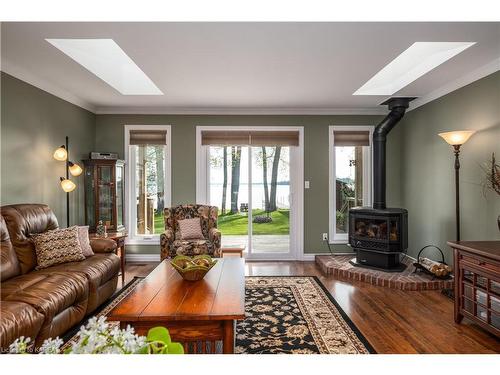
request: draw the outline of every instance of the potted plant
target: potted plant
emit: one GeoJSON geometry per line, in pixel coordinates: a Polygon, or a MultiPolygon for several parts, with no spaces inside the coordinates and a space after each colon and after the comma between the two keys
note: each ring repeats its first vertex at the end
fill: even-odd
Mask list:
{"type": "MultiPolygon", "coordinates": [[[[57,354],[61,353],[68,354],[184,354],[183,346],[177,342],[172,342],[168,330],[163,327],[156,327],[149,330],[147,336],[140,336],[135,333],[133,328],[129,326],[125,329],[120,329],[116,326],[110,326],[105,317],[102,316],[98,318],[94,317],[90,319],[86,325],[81,327],[77,335],[77,339],[66,350],[60,351],[64,341],[58,337],[54,339],[50,338],[44,341],[40,348],[36,348],[36,352],[42,354],[57,354]]],[[[31,338],[22,336],[12,343],[9,348],[9,352],[13,354],[23,354],[32,352],[31,338]]]]}

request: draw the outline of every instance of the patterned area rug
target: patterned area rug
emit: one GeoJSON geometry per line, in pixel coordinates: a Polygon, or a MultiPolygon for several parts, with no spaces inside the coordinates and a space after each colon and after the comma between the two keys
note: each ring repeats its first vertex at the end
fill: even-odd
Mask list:
{"type": "Polygon", "coordinates": [[[321,283],[316,277],[246,277],[246,320],[237,323],[236,342],[236,352],[252,354],[277,353],[302,353],[306,354],[321,353],[350,354],[375,352],[371,346],[321,283]]]}
{"type": "MultiPolygon", "coordinates": [[[[359,354],[376,353],[372,347],[316,277],[260,277],[246,277],[245,320],[238,322],[236,326],[236,353],[245,354],[275,354],[279,353],[296,354],[359,354]]],[[[98,312],[97,316],[106,315],[141,282],[142,278],[135,278],[113,297],[111,301],[98,312]]],[[[65,348],[71,345],[79,326],[64,337],[65,348]]],[[[221,345],[217,345],[217,352],[220,352],[221,345]]]]}

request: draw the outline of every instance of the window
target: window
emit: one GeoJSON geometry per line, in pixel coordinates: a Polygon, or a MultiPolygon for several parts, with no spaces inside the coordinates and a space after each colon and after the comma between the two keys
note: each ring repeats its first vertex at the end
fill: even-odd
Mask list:
{"type": "Polygon", "coordinates": [[[163,208],[170,205],[170,127],[161,125],[147,126],[126,125],[125,130],[125,136],[127,171],[127,186],[126,197],[127,227],[131,243],[159,243],[159,235],[164,231],[163,208]]]}
{"type": "Polygon", "coordinates": [[[348,243],[349,209],[358,206],[371,206],[371,143],[373,127],[369,126],[329,126],[329,138],[330,190],[329,194],[330,222],[329,235],[330,243],[348,243]]]}

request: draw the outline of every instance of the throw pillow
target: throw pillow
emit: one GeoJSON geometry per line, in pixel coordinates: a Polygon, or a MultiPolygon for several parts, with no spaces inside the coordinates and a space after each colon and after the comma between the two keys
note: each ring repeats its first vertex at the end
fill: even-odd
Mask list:
{"type": "Polygon", "coordinates": [[[69,228],[52,230],[43,233],[31,235],[31,238],[35,246],[35,250],[37,258],[37,264],[36,269],[43,269],[55,265],[69,262],[85,260],[79,240],[78,231],[78,226],[73,226],[69,228]]]}
{"type": "Polygon", "coordinates": [[[78,232],[79,242],[81,246],[83,255],[86,257],[89,257],[94,255],[94,253],[90,244],[89,233],[89,226],[78,226],[78,232]]]}
{"type": "Polygon", "coordinates": [[[183,240],[204,239],[201,228],[200,218],[194,218],[190,219],[179,220],[178,222],[181,238],[179,239],[183,240]]]}

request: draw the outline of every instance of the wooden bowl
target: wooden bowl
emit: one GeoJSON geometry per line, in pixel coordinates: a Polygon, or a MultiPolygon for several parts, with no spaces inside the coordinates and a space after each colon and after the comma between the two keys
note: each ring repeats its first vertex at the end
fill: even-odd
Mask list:
{"type": "Polygon", "coordinates": [[[209,271],[217,262],[217,260],[213,259],[208,255],[199,255],[192,257],[182,255],[178,255],[172,259],[171,264],[174,267],[184,280],[191,281],[197,281],[202,280],[209,271]],[[205,259],[209,266],[204,265],[200,265],[194,264],[198,259],[205,259]],[[186,263],[189,265],[186,267],[186,263]]]}

